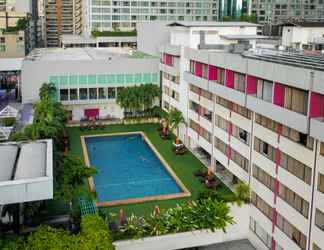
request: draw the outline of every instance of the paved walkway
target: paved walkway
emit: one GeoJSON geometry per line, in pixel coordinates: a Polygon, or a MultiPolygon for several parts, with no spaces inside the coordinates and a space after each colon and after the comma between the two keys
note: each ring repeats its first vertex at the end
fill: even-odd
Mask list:
{"type": "Polygon", "coordinates": [[[252,245],[247,239],[243,240],[240,240],[223,243],[208,246],[200,247],[197,249],[199,250],[257,250],[252,245]]]}

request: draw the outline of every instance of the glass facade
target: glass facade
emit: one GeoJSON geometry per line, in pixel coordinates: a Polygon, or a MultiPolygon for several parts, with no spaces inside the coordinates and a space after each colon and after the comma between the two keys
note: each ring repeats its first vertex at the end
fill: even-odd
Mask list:
{"type": "Polygon", "coordinates": [[[136,74],[111,74],[103,75],[105,74],[95,75],[65,75],[49,76],[49,82],[54,84],[57,88],[56,99],[62,101],[94,100],[114,99],[116,96],[116,92],[120,87],[124,87],[143,84],[159,84],[159,77],[157,73],[140,73],[136,74]]]}

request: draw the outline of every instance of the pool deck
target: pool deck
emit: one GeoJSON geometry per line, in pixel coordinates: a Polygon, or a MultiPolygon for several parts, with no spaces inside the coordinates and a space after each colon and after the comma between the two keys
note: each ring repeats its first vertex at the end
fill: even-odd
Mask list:
{"type": "MultiPolygon", "coordinates": [[[[180,193],[168,194],[135,198],[111,201],[100,201],[102,202],[97,201],[96,204],[99,207],[103,207],[121,205],[125,205],[135,203],[140,203],[148,201],[163,200],[179,198],[187,197],[192,196],[190,192],[178,177],[161,155],[144,133],[141,131],[135,131],[133,132],[112,133],[106,134],[88,135],[84,136],[80,136],[83,153],[86,166],[90,167],[91,166],[90,162],[86,143],[84,139],[91,137],[105,137],[112,136],[129,135],[140,134],[144,139],[147,144],[154,153],[158,158],[167,171],[181,189],[183,191],[180,193]]],[[[91,192],[95,192],[96,189],[93,177],[89,177],[88,182],[91,192]]]]}

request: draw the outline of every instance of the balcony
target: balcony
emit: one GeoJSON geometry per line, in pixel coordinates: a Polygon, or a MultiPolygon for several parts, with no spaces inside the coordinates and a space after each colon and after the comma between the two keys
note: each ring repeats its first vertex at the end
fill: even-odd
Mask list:
{"type": "Polygon", "coordinates": [[[196,76],[191,73],[187,71],[185,71],[184,74],[184,80],[188,83],[194,85],[207,91],[208,91],[208,80],[204,78],[196,76]]]}
{"type": "Polygon", "coordinates": [[[274,202],[274,193],[267,187],[257,179],[253,177],[251,177],[250,186],[251,186],[251,190],[256,193],[260,198],[261,196],[263,200],[271,206],[274,202]]]}
{"type": "Polygon", "coordinates": [[[171,66],[168,65],[163,63],[160,63],[159,65],[159,69],[162,71],[174,76],[178,76],[180,74],[179,69],[179,64],[176,63],[175,65],[171,66]]]}
{"type": "Polygon", "coordinates": [[[257,98],[253,96],[247,95],[247,108],[253,111],[270,118],[286,126],[294,128],[299,131],[306,134],[308,133],[309,124],[307,116],[281,107],[276,105],[257,98]]]}
{"type": "Polygon", "coordinates": [[[301,250],[301,248],[290,238],[282,231],[278,228],[276,228],[274,232],[274,237],[280,246],[285,246],[285,249],[294,250],[301,250]]]}
{"type": "Polygon", "coordinates": [[[311,136],[316,138],[322,141],[324,141],[324,132],[323,134],[324,128],[324,119],[323,117],[319,119],[317,118],[311,118],[310,121],[310,134],[311,136]]]}
{"type": "Polygon", "coordinates": [[[225,86],[217,83],[213,81],[210,81],[209,87],[208,91],[209,91],[221,97],[231,101],[238,104],[242,106],[246,106],[245,93],[239,91],[225,86]]]}
{"type": "Polygon", "coordinates": [[[305,235],[308,235],[308,229],[309,223],[308,219],[307,219],[293,207],[290,205],[285,201],[278,196],[277,199],[277,201],[276,208],[279,213],[289,221],[293,223],[296,228],[305,235]]]}

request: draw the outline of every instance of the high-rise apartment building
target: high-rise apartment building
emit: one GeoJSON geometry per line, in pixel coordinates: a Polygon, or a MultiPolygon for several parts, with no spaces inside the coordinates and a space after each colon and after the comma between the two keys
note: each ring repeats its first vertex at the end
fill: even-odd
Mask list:
{"type": "Polygon", "coordinates": [[[61,35],[66,34],[74,34],[78,35],[82,33],[82,0],[45,0],[45,12],[46,34],[46,46],[51,47],[58,47],[60,42],[61,35]]]}
{"type": "Polygon", "coordinates": [[[321,0],[311,0],[307,1],[301,0],[288,0],[284,1],[280,0],[252,0],[251,7],[251,13],[256,14],[260,23],[264,23],[279,24],[282,22],[286,22],[287,20],[300,19],[316,21],[324,20],[324,2],[321,0]]]}
{"type": "Polygon", "coordinates": [[[183,1],[183,0],[172,1],[158,0],[147,1],[129,0],[89,0],[89,27],[90,31],[96,30],[100,31],[104,31],[117,29],[124,30],[130,30],[135,29],[137,22],[150,21],[209,21],[218,20],[218,12],[219,4],[218,0],[208,0],[204,1],[194,0],[183,1]]]}
{"type": "MultiPolygon", "coordinates": [[[[250,214],[241,215],[250,217],[250,234],[249,239],[258,249],[285,250],[324,250],[324,98],[324,63],[321,57],[287,53],[276,51],[248,51],[238,53],[234,45],[229,46],[219,39],[211,40],[208,36],[199,41],[209,41],[210,44],[197,44],[198,39],[191,37],[184,38],[184,33],[171,32],[171,44],[161,47],[162,105],[165,110],[175,108],[181,111],[186,120],[186,125],[180,126],[179,136],[189,149],[201,159],[208,167],[212,167],[216,175],[231,187],[240,180],[249,185],[251,189],[250,214]],[[220,50],[221,46],[215,46],[222,42],[227,51],[220,50]]],[[[239,40],[253,37],[231,29],[233,34],[219,35],[224,39],[235,38],[234,44],[239,40]]],[[[193,32],[188,32],[188,36],[194,36],[193,32]]]]}

